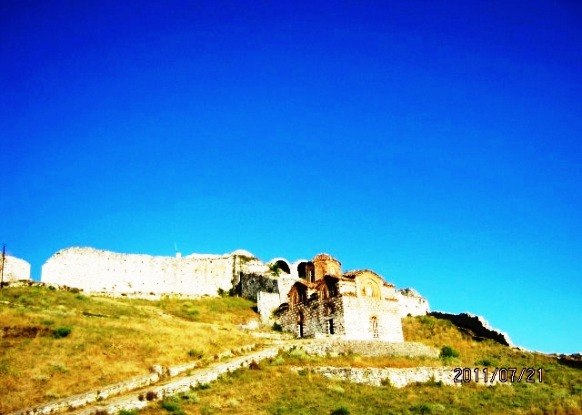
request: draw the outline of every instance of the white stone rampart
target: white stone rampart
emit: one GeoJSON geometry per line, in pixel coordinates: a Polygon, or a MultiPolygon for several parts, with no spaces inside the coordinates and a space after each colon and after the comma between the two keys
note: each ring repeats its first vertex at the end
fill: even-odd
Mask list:
{"type": "Polygon", "coordinates": [[[111,294],[151,293],[156,294],[177,294],[191,296],[216,295],[219,289],[226,291],[231,289],[238,279],[244,257],[233,255],[191,255],[184,257],[155,256],[135,254],[123,254],[89,248],[69,248],[57,252],[43,265],[41,281],[83,289],[88,292],[105,292],[111,294]]]}
{"type": "Polygon", "coordinates": [[[3,265],[3,281],[7,282],[23,280],[30,280],[30,275],[31,265],[27,262],[21,259],[12,256],[6,255],[3,262],[2,261],[1,252],[0,254],[0,271],[3,265]]]}
{"type": "Polygon", "coordinates": [[[412,288],[405,288],[396,291],[395,295],[399,303],[400,317],[427,315],[430,311],[428,301],[412,288]]]}

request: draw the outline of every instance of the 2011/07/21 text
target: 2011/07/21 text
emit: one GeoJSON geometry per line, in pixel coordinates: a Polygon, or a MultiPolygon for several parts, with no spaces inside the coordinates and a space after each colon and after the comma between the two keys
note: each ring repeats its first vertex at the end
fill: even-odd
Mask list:
{"type": "Polygon", "coordinates": [[[533,368],[522,368],[519,372],[517,368],[495,368],[494,370],[475,368],[460,368],[458,367],[453,369],[455,383],[463,383],[476,382],[493,383],[496,379],[500,382],[503,383],[511,382],[509,383],[522,382],[533,383],[537,382],[542,383],[543,379],[543,372],[542,368],[535,369],[533,368]]]}

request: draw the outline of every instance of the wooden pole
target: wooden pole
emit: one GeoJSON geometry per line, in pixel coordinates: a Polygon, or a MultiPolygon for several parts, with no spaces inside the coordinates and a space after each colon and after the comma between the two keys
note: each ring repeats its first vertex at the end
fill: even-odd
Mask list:
{"type": "Polygon", "coordinates": [[[0,290],[3,286],[4,266],[5,264],[5,250],[6,246],[7,245],[3,244],[2,253],[2,266],[0,269],[0,290]]]}

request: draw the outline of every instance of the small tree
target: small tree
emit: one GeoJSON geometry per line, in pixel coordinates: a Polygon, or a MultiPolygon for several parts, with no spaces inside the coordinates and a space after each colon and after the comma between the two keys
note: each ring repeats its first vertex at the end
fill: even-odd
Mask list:
{"type": "Polygon", "coordinates": [[[268,265],[268,266],[272,276],[277,277],[279,277],[281,272],[281,270],[279,264],[275,263],[271,264],[268,265]]]}

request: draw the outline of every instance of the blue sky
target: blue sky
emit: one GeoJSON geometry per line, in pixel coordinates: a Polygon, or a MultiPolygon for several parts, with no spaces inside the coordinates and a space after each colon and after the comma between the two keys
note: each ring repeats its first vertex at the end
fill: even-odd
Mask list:
{"type": "Polygon", "coordinates": [[[0,169],[0,242],[5,242],[9,253],[32,262],[34,279],[39,279],[41,265],[57,250],[71,246],[88,246],[122,252],[174,255],[174,242],[183,253],[225,253],[243,247],[264,260],[280,256],[293,260],[327,252],[342,260],[344,270],[370,267],[401,288],[411,286],[427,297],[433,310],[478,313],[509,334],[516,344],[537,351],[574,353],[582,351],[580,323],[582,283],[582,7],[574,1],[513,2],[488,1],[206,2],[103,1],[0,1],[0,169]]]}

